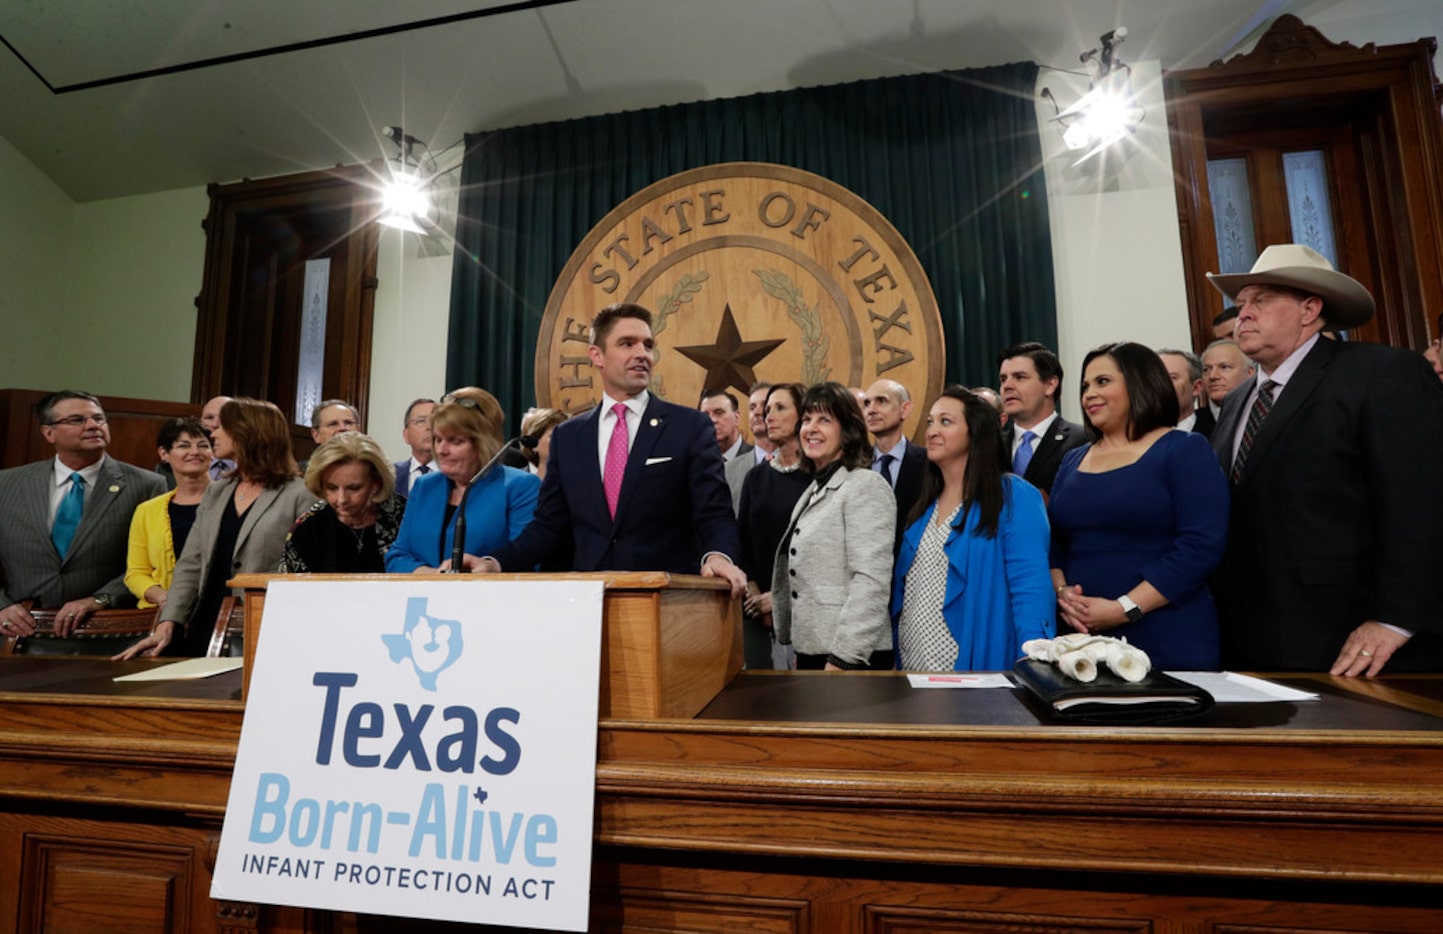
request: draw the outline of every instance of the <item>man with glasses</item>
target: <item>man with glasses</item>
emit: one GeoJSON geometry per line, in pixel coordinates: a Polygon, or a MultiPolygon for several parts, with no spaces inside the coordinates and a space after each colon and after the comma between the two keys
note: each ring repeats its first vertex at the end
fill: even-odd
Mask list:
{"type": "Polygon", "coordinates": [[[0,577],[0,636],[33,634],[35,620],[18,602],[31,599],[36,607],[59,608],[55,624],[56,635],[65,636],[94,611],[136,602],[124,584],[129,526],[136,505],[166,491],[164,479],[154,473],[114,460],[105,454],[111,437],[106,416],[95,395],[67,390],[48,395],[37,407],[43,436],[56,450],[53,458],[0,472],[0,577]]]}
{"type": "Polygon", "coordinates": [[[395,462],[396,482],[396,491],[403,498],[408,497],[410,486],[417,478],[432,471],[433,439],[430,424],[431,413],[437,407],[433,399],[420,398],[413,401],[406,410],[403,426],[403,439],[412,451],[410,459],[395,462]]]}

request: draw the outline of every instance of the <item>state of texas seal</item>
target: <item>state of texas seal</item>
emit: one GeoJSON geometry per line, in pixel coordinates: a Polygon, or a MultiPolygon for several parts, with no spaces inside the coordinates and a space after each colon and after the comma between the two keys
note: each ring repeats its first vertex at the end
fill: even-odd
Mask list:
{"type": "Polygon", "coordinates": [[[930,283],[910,247],[886,218],[856,194],[819,176],[791,167],[761,163],[726,163],[687,171],[654,183],[621,203],[595,226],[572,255],[550,294],[538,337],[535,371],[537,403],[576,413],[597,403],[602,390],[586,354],[589,322],[598,310],[618,301],[636,303],[651,309],[658,352],[651,390],[678,404],[695,406],[703,390],[731,389],[743,402],[753,381],[812,383],[829,379],[863,389],[881,377],[906,385],[916,404],[905,430],[914,437],[928,401],[939,393],[946,366],[941,321],[930,283]]]}

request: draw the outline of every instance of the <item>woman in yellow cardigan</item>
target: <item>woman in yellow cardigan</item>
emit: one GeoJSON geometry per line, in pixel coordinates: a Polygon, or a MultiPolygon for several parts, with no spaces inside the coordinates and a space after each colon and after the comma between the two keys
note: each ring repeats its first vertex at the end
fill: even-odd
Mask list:
{"type": "Polygon", "coordinates": [[[125,585],[138,598],[140,607],[163,606],[170,586],[177,558],[182,551],[204,492],[210,481],[209,469],[212,459],[212,447],[204,426],[195,418],[171,418],[163,425],[158,437],[158,453],[161,461],[169,465],[176,480],[175,489],[137,505],[131,524],[125,585]]]}

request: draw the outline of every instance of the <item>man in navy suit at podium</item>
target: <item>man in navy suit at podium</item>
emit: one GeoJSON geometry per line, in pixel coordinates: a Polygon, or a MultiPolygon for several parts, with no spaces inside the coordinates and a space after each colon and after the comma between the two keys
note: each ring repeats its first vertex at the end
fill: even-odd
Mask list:
{"type": "Polygon", "coordinates": [[[572,570],[661,570],[727,579],[736,597],[745,593],[745,576],[732,560],[739,553],[739,536],[713,425],[703,412],[665,402],[647,392],[655,357],[650,312],[635,304],[616,304],[601,310],[593,321],[588,356],[602,379],[604,398],[593,411],[558,425],[553,431],[546,474],[533,520],[517,538],[480,563],[479,571],[526,570],[570,551],[572,570]]]}

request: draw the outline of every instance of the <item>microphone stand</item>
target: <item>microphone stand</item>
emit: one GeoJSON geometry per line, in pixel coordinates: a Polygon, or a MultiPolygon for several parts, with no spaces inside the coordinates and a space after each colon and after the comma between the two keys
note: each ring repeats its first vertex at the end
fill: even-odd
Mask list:
{"type": "Polygon", "coordinates": [[[457,508],[455,529],[453,540],[451,567],[448,573],[466,573],[463,559],[466,528],[466,505],[473,487],[499,460],[506,451],[517,446],[534,449],[538,440],[531,435],[521,435],[507,441],[496,453],[466,484],[461,501],[457,508]]]}

